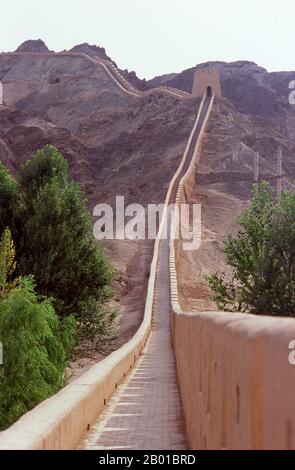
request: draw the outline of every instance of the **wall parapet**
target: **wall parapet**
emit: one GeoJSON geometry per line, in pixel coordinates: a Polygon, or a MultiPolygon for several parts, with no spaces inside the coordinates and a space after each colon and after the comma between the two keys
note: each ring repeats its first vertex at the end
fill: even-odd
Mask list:
{"type": "Polygon", "coordinates": [[[202,312],[193,314],[187,313],[173,313],[174,345],[177,363],[177,368],[189,444],[192,449],[268,450],[275,449],[282,450],[295,448],[295,415],[294,408],[295,368],[289,364],[289,344],[295,337],[295,323],[293,319],[281,319],[243,314],[230,314],[222,312],[202,312]]]}
{"type": "MultiPolygon", "coordinates": [[[[295,412],[294,408],[295,368],[289,362],[289,346],[295,339],[295,319],[260,316],[241,313],[209,312],[192,313],[183,311],[179,303],[175,254],[175,242],[172,235],[177,228],[178,220],[174,218],[171,227],[170,250],[171,321],[171,331],[176,360],[178,377],[189,445],[191,449],[203,450],[231,449],[235,450],[248,449],[295,449],[295,412]]],[[[194,175],[201,152],[201,147],[210,113],[210,109],[196,145],[194,157],[186,174],[181,181],[177,192],[176,203],[181,204],[185,186],[194,175]]]]}

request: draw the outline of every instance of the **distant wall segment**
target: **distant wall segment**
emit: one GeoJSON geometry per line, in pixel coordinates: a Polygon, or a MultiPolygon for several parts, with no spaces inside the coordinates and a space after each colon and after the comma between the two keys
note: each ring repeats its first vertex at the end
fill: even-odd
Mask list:
{"type": "MultiPolygon", "coordinates": [[[[34,52],[30,53],[24,52],[16,52],[12,53],[0,53],[0,57],[13,57],[18,56],[23,57],[30,56],[42,58],[53,58],[63,57],[82,58],[95,65],[103,68],[105,72],[109,75],[120,91],[135,98],[144,97],[156,91],[173,96],[179,99],[191,98],[191,94],[184,91],[165,86],[161,86],[143,92],[135,89],[122,75],[118,69],[112,63],[107,60],[102,59],[98,57],[92,57],[85,53],[65,52],[56,53],[52,52],[34,52]]],[[[42,80],[33,82],[29,81],[18,81],[6,80],[6,85],[4,85],[4,102],[8,105],[15,105],[19,99],[26,97],[32,91],[37,87],[38,88],[43,82],[42,80]]],[[[49,83],[54,84],[56,82],[49,82],[49,83]]],[[[5,79],[3,81],[5,84],[5,79]]]]}

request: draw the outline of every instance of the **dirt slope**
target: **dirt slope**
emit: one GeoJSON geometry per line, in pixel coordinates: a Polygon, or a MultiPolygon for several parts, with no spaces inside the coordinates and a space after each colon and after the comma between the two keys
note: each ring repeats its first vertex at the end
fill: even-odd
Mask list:
{"type": "MultiPolygon", "coordinates": [[[[27,41],[18,50],[22,55],[0,55],[0,80],[9,83],[16,83],[19,91],[31,90],[21,95],[13,107],[0,106],[0,159],[16,172],[22,162],[29,158],[39,148],[48,143],[55,144],[68,160],[72,177],[80,182],[87,194],[91,213],[96,204],[104,202],[114,204],[115,195],[125,196],[126,204],[133,202],[146,204],[163,202],[169,182],[181,159],[197,112],[198,99],[181,100],[159,92],[135,99],[122,92],[103,68],[80,56],[73,57],[51,54],[43,41],[27,41]]],[[[196,178],[196,186],[191,189],[190,198],[203,204],[204,240],[200,251],[184,255],[180,265],[182,301],[186,308],[213,308],[202,274],[212,269],[225,268],[219,247],[225,232],[234,227],[234,219],[249,198],[252,179],[253,149],[261,152],[264,177],[271,177],[275,174],[277,142],[283,143],[285,169],[290,181],[294,175],[295,109],[288,104],[288,81],[294,78],[292,73],[271,74],[251,62],[239,62],[227,64],[220,62],[210,64],[220,70],[223,94],[227,99],[220,102],[211,118],[200,166],[196,178]]],[[[142,317],[152,246],[152,242],[109,241],[104,243],[118,274],[114,286],[116,294],[115,301],[122,315],[120,338],[114,347],[120,345],[136,331],[142,317]]],[[[146,82],[138,79],[134,72],[122,71],[123,75],[139,89],[143,90],[160,85],[168,85],[190,92],[192,87],[194,67],[179,74],[171,74],[146,82]]],[[[81,44],[73,48],[71,52],[80,52],[112,62],[102,47],[81,44]]],[[[80,361],[80,372],[101,357],[92,353],[90,358],[80,361]]]]}
{"type": "Polygon", "coordinates": [[[219,70],[223,97],[228,98],[231,102],[235,109],[245,114],[256,116],[259,118],[267,119],[276,127],[280,128],[283,134],[291,138],[295,139],[295,106],[291,106],[288,100],[290,91],[289,86],[290,81],[295,79],[295,72],[279,72],[269,73],[263,68],[252,62],[246,61],[239,61],[228,63],[218,61],[198,65],[181,73],[171,77],[159,77],[147,82],[147,87],[154,87],[160,84],[178,88],[191,93],[194,77],[194,73],[198,68],[209,67],[219,70]]]}
{"type": "Polygon", "coordinates": [[[250,201],[253,181],[253,172],[254,152],[260,151],[260,178],[268,181],[274,189],[277,164],[277,148],[279,144],[283,144],[283,171],[285,175],[283,187],[295,190],[295,142],[282,135],[277,128],[273,127],[268,121],[240,113],[232,108],[231,104],[226,100],[220,100],[214,107],[209,123],[200,162],[196,169],[194,184],[187,187],[187,200],[191,203],[202,204],[202,241],[201,248],[197,251],[188,252],[180,251],[177,260],[178,270],[178,279],[181,296],[181,304],[184,309],[189,311],[216,310],[211,293],[204,275],[217,271],[228,273],[228,268],[222,251],[222,247],[226,234],[235,232],[237,226],[236,221],[238,217],[250,201]]]}
{"type": "MultiPolygon", "coordinates": [[[[15,174],[20,165],[38,149],[48,143],[55,145],[68,160],[72,177],[80,182],[88,196],[90,212],[98,202],[114,204],[116,195],[124,196],[127,204],[134,202],[143,204],[163,202],[169,182],[181,159],[198,108],[198,100],[190,99],[183,101],[162,93],[157,93],[138,99],[133,99],[120,92],[108,75],[103,69],[77,57],[29,56],[0,56],[0,79],[20,81],[22,77],[34,84],[34,91],[24,99],[20,99],[13,107],[0,107],[0,157],[15,174]]],[[[107,241],[105,246],[118,273],[114,283],[115,295],[115,304],[122,316],[120,336],[114,347],[124,343],[136,330],[142,318],[153,242],[121,241],[107,241]]],[[[80,373],[101,357],[91,351],[90,357],[79,360],[80,373]]]]}

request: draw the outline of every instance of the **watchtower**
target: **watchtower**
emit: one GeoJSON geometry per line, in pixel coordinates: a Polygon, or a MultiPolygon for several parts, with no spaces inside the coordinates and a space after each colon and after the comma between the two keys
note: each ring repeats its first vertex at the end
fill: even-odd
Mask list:
{"type": "Polygon", "coordinates": [[[192,95],[196,97],[202,97],[206,93],[208,97],[215,95],[217,98],[222,96],[221,90],[220,79],[219,71],[206,66],[207,67],[200,68],[195,71],[192,95]]]}

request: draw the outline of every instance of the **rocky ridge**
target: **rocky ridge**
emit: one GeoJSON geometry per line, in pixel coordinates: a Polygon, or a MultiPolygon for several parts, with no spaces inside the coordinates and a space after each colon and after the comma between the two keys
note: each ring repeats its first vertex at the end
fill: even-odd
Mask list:
{"type": "MultiPolygon", "coordinates": [[[[20,165],[38,149],[47,143],[55,145],[67,158],[72,176],[81,183],[88,196],[90,211],[97,204],[103,202],[114,204],[115,195],[124,195],[127,203],[159,203],[163,201],[169,182],[179,163],[187,142],[198,109],[198,100],[193,98],[182,100],[157,92],[137,99],[121,92],[104,69],[78,56],[66,56],[50,53],[42,41],[28,41],[18,48],[19,55],[0,54],[0,80],[33,84],[31,92],[18,100],[13,107],[0,106],[0,159],[16,173],[20,165]]],[[[276,148],[282,143],[284,151],[284,170],[287,176],[285,184],[291,187],[295,178],[295,108],[288,103],[289,81],[295,78],[295,72],[270,73],[253,63],[241,61],[227,64],[218,62],[208,64],[220,70],[223,98],[216,103],[208,130],[201,162],[196,181],[198,190],[192,188],[191,200],[200,201],[204,208],[204,243],[200,251],[185,258],[180,268],[185,273],[181,286],[184,305],[189,308],[213,308],[203,277],[203,273],[223,263],[220,246],[225,232],[235,225],[235,216],[249,199],[253,172],[253,152],[260,150],[263,176],[273,182],[276,172],[276,148]]],[[[115,284],[116,300],[122,314],[120,344],[134,333],[142,317],[152,243],[108,241],[105,245],[118,272],[115,284]]],[[[156,78],[146,83],[127,71],[122,73],[139,89],[149,89],[163,84],[191,92],[195,67],[180,73],[156,78]]],[[[71,52],[83,52],[93,57],[97,56],[116,65],[107,55],[104,48],[82,44],[73,48],[71,52]]]]}

